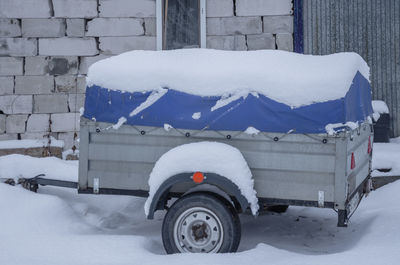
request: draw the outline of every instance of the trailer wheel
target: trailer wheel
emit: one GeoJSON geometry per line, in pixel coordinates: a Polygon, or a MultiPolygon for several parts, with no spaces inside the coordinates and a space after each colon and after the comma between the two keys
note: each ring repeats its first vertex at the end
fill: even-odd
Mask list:
{"type": "Polygon", "coordinates": [[[241,234],[240,220],[237,213],[232,205],[222,197],[217,195],[201,192],[189,194],[178,199],[169,209],[164,219],[162,229],[162,235],[164,247],[168,254],[192,252],[193,253],[220,253],[235,252],[239,246],[241,234]]]}

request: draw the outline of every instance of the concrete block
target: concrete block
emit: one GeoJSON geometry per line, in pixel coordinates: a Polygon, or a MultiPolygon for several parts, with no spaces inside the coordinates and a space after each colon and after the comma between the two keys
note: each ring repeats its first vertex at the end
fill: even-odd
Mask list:
{"type": "Polygon", "coordinates": [[[142,35],[144,34],[143,23],[143,19],[131,18],[95,18],[87,23],[88,32],[86,32],[86,36],[123,36],[142,35]]]}
{"type": "Polygon", "coordinates": [[[47,94],[51,93],[54,89],[54,77],[52,76],[16,76],[15,81],[15,93],[18,94],[47,94]]]}
{"type": "Polygon", "coordinates": [[[74,37],[83,37],[85,33],[85,20],[83,19],[66,19],[66,26],[67,24],[66,30],[67,36],[74,37]]]}
{"type": "Polygon", "coordinates": [[[13,94],[14,86],[14,77],[8,76],[4,77],[0,77],[0,95],[2,95],[13,94]]]}
{"type": "Polygon", "coordinates": [[[247,40],[248,50],[252,50],[269,49],[275,49],[275,36],[274,38],[273,34],[261,34],[259,35],[249,35],[247,36],[247,40]]]}
{"type": "Polygon", "coordinates": [[[234,9],[233,0],[207,0],[206,5],[206,16],[209,17],[227,17],[234,16],[234,9]]]}
{"type": "Polygon", "coordinates": [[[28,114],[32,113],[33,105],[33,100],[31,95],[17,95],[15,99],[13,101],[11,105],[12,105],[12,113],[15,114],[28,114]]]}
{"type": "Polygon", "coordinates": [[[106,54],[119,54],[127,51],[134,50],[156,50],[156,37],[150,36],[134,36],[132,37],[100,37],[100,43],[99,48],[106,54]]]}
{"type": "Polygon", "coordinates": [[[50,95],[34,95],[34,105],[33,109],[34,113],[61,113],[68,112],[68,96],[65,94],[52,94],[50,95]]]}
{"type": "Polygon", "coordinates": [[[15,19],[0,19],[0,37],[17,37],[21,36],[21,29],[19,20],[15,19]]]}
{"type": "Polygon", "coordinates": [[[0,38],[0,56],[33,56],[37,55],[37,40],[35,39],[21,38],[0,38]]]}
{"type": "Polygon", "coordinates": [[[262,33],[262,24],[261,17],[229,17],[225,18],[207,18],[207,35],[223,35],[254,34],[258,34],[262,33]]]}
{"type": "Polygon", "coordinates": [[[33,104],[32,97],[31,95],[6,95],[4,96],[0,96],[0,111],[1,111],[6,114],[28,114],[32,113],[32,108],[33,104]]]}
{"type": "Polygon", "coordinates": [[[292,0],[236,0],[236,16],[254,16],[275,15],[287,15],[292,14],[292,0]]]}
{"type": "MultiPolygon", "coordinates": [[[[52,137],[57,136],[55,132],[54,135],[55,136],[48,132],[26,132],[22,134],[20,134],[20,137],[22,140],[27,139],[33,139],[42,140],[48,137],[49,133],[52,137]]],[[[28,120],[29,122],[29,119],[28,120]]]]}
{"type": "Polygon", "coordinates": [[[292,34],[288,34],[282,33],[283,34],[278,34],[276,35],[276,39],[277,49],[282,50],[289,51],[293,51],[293,36],[292,34]]]}
{"type": "Polygon", "coordinates": [[[99,8],[99,16],[102,17],[156,17],[156,0],[133,0],[135,1],[129,0],[99,0],[100,5],[99,8]]]}
{"type": "Polygon", "coordinates": [[[0,57],[0,76],[15,75],[22,75],[23,73],[23,60],[22,58],[4,57],[0,57]]]}
{"type": "Polygon", "coordinates": [[[26,131],[29,132],[48,132],[50,128],[50,115],[48,114],[34,114],[30,115],[27,121],[27,126],[26,131]]]}
{"type": "MultiPolygon", "coordinates": [[[[54,146],[48,147],[48,138],[45,138],[44,140],[43,146],[37,147],[19,148],[5,149],[1,149],[0,152],[0,156],[2,156],[12,154],[19,154],[34,157],[45,157],[50,156],[55,157],[62,158],[62,147],[54,146]]],[[[21,139],[27,139],[25,135],[26,134],[18,134],[18,136],[21,136],[21,139]]]]}
{"type": "Polygon", "coordinates": [[[51,16],[51,9],[50,5],[51,1],[47,0],[0,0],[0,17],[5,18],[47,18],[51,16]]]}
{"type": "Polygon", "coordinates": [[[68,38],[49,38],[39,39],[39,55],[67,56],[88,56],[97,55],[98,53],[96,41],[94,38],[68,38]]]}
{"type": "Polygon", "coordinates": [[[58,56],[59,57],[51,57],[48,61],[48,71],[47,69],[48,74],[53,75],[64,75],[69,74],[67,75],[77,74],[78,72],[78,57],[72,56],[66,56],[62,57],[58,56]]]}
{"type": "Polygon", "coordinates": [[[244,35],[236,35],[234,36],[208,36],[207,39],[207,48],[223,50],[247,50],[246,44],[246,40],[244,35]]]}
{"type": "Polygon", "coordinates": [[[18,114],[20,115],[8,115],[6,119],[6,132],[9,133],[24,133],[26,129],[26,123],[28,115],[18,114]]]}
{"type": "Polygon", "coordinates": [[[150,36],[156,36],[156,18],[144,18],[144,23],[145,35],[150,36]]]}
{"type": "Polygon", "coordinates": [[[74,92],[78,89],[76,87],[77,83],[76,80],[76,76],[70,75],[62,75],[60,76],[56,76],[55,79],[55,83],[56,91],[59,92],[70,92],[68,93],[74,92]]]}
{"type": "Polygon", "coordinates": [[[81,57],[81,60],[79,68],[79,74],[87,74],[89,66],[98,61],[104,59],[111,57],[112,56],[103,55],[105,54],[100,54],[100,55],[92,57],[81,57]]]}
{"type": "Polygon", "coordinates": [[[25,37],[61,37],[65,35],[65,31],[66,25],[64,19],[22,19],[22,36],[25,37]]]}
{"type": "MultiPolygon", "coordinates": [[[[79,144],[78,140],[79,138],[78,134],[75,138],[75,132],[60,132],[62,133],[58,133],[58,140],[60,140],[64,141],[64,150],[70,150],[74,146],[77,148],[79,148],[79,144]]],[[[79,133],[77,132],[76,132],[77,134],[79,133]]]]}
{"type": "Polygon", "coordinates": [[[34,57],[25,57],[25,75],[48,75],[46,74],[54,75],[77,74],[78,70],[78,57],[73,56],[55,57],[36,56],[34,57]]]}
{"type": "Polygon", "coordinates": [[[11,134],[0,134],[0,141],[7,140],[17,140],[18,138],[18,134],[13,134],[9,133],[11,134]]]}
{"type": "Polygon", "coordinates": [[[39,56],[35,56],[33,57],[26,57],[25,60],[25,75],[43,75],[47,74],[46,67],[47,69],[48,63],[48,57],[39,56]]]}
{"type": "Polygon", "coordinates": [[[54,17],[71,18],[90,18],[97,17],[98,14],[97,9],[97,0],[52,0],[54,11],[54,17]]]}
{"type": "Polygon", "coordinates": [[[293,33],[293,16],[267,16],[263,17],[263,29],[264,33],[293,33]]]}
{"type": "Polygon", "coordinates": [[[6,130],[6,115],[2,114],[0,114],[0,134],[4,134],[6,130]]]}
{"type": "Polygon", "coordinates": [[[78,76],[77,79],[77,93],[85,93],[86,91],[86,77],[84,76],[78,76]]]}
{"type": "Polygon", "coordinates": [[[15,99],[18,96],[12,95],[3,95],[1,96],[0,97],[0,113],[8,114],[12,114],[12,103],[15,99]]]}
{"type": "Polygon", "coordinates": [[[85,94],[81,93],[77,94],[69,94],[68,97],[68,105],[71,112],[79,112],[80,108],[84,107],[85,99],[85,94]]]}
{"type": "Polygon", "coordinates": [[[73,132],[79,128],[79,113],[59,113],[57,114],[51,114],[51,131],[54,132],[73,132]]]}

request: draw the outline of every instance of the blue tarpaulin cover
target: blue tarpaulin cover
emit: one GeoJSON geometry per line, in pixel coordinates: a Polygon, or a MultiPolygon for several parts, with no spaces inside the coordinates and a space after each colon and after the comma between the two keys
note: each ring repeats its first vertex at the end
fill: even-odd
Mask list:
{"type": "Polygon", "coordinates": [[[129,116],[131,112],[148,99],[152,92],[124,92],[112,90],[95,85],[88,86],[86,90],[85,110],[83,116],[100,122],[117,123],[122,116],[127,119],[126,124],[134,125],[163,127],[166,123],[175,128],[183,129],[244,131],[250,126],[264,132],[270,132],[285,133],[293,129],[295,133],[326,133],[325,125],[330,124],[353,122],[364,122],[372,113],[370,84],[364,76],[357,72],[345,97],[339,99],[307,105],[295,108],[273,100],[261,94],[248,94],[246,98],[241,97],[218,109],[211,110],[221,98],[220,96],[198,96],[170,89],[155,102],[135,115],[129,116]],[[199,118],[192,114],[198,113],[199,118]]]}

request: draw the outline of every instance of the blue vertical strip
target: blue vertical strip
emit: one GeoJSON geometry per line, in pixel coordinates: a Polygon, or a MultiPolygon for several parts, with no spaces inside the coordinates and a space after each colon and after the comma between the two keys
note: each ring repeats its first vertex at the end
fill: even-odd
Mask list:
{"type": "Polygon", "coordinates": [[[303,40],[304,36],[303,31],[303,0],[294,0],[294,51],[297,53],[304,53],[304,44],[303,40]]]}

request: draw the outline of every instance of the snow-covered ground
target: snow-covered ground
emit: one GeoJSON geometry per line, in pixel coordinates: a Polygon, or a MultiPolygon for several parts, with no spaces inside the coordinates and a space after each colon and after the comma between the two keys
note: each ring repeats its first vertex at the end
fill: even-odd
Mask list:
{"type": "MultiPolygon", "coordinates": [[[[0,183],[0,264],[36,265],[93,264],[192,264],[330,264],[399,264],[400,256],[400,205],[400,182],[394,182],[375,191],[364,199],[350,221],[348,228],[338,228],[336,214],[334,210],[298,207],[290,207],[285,214],[266,213],[255,218],[249,214],[241,215],[242,238],[238,253],[230,254],[189,254],[165,255],[161,239],[162,212],[157,212],[154,220],[146,220],[143,208],[145,199],[125,196],[97,195],[77,195],[77,190],[51,187],[40,187],[37,193],[0,183]]],[[[78,162],[38,159],[13,155],[0,158],[0,177],[36,174],[39,166],[51,176],[62,172],[71,179],[76,178],[78,162]]],[[[400,139],[395,139],[392,143],[384,145],[374,145],[374,161],[382,154],[386,154],[389,158],[400,152],[400,139]]]]}

